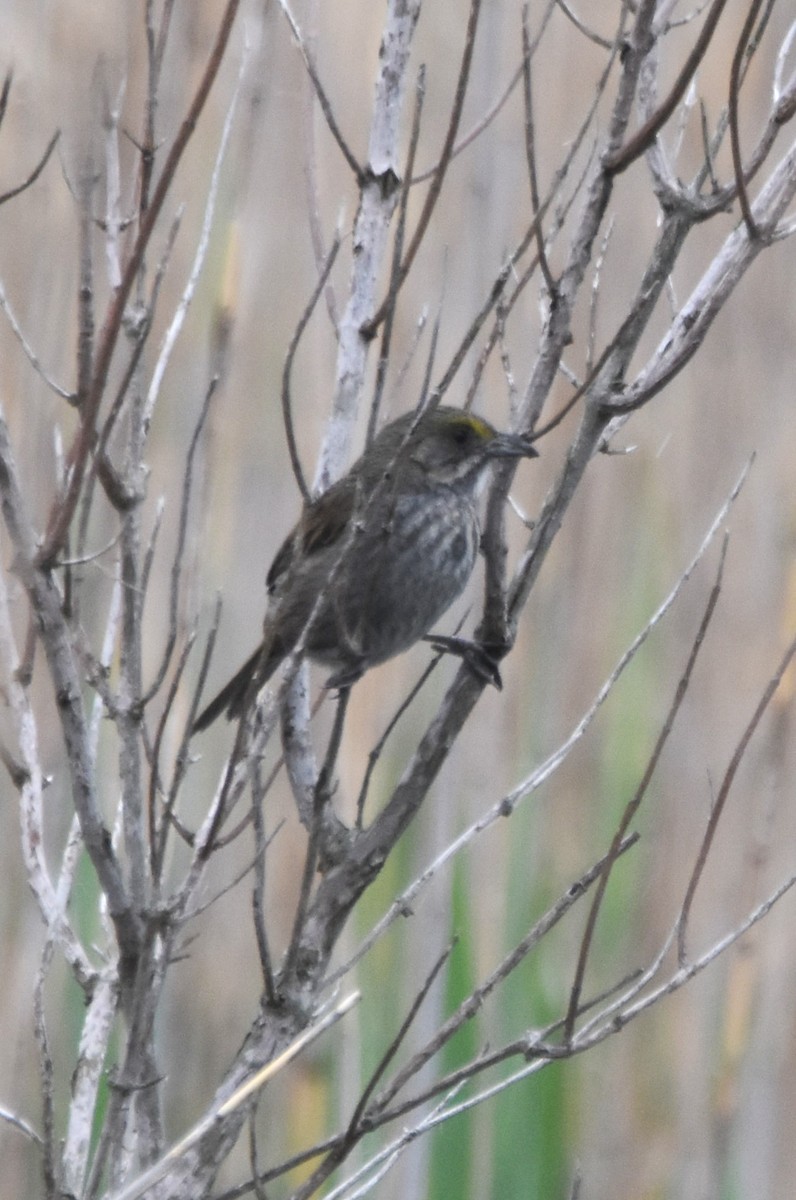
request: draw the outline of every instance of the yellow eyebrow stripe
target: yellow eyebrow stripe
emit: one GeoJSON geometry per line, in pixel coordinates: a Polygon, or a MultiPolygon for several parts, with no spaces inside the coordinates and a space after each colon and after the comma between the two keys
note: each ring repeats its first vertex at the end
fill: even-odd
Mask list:
{"type": "Polygon", "coordinates": [[[466,425],[473,429],[483,441],[489,441],[494,435],[494,431],[487,423],[476,416],[468,413],[462,413],[461,415],[453,418],[452,420],[459,424],[466,425]]]}

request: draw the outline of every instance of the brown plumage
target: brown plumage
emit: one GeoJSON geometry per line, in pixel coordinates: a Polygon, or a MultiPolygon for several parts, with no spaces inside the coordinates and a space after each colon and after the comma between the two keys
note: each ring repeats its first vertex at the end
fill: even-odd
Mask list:
{"type": "Polygon", "coordinates": [[[409,413],[386,426],[348,473],[305,509],[298,523],[279,550],[267,575],[268,604],[261,645],[199,716],[193,729],[202,730],[224,711],[229,718],[240,717],[248,696],[256,693],[301,640],[307,656],[333,669],[328,686],[348,687],[370,667],[400,653],[422,637],[461,593],[472,571],[477,555],[479,532],[476,501],[488,465],[494,458],[536,455],[528,440],[498,433],[488,422],[463,411],[441,406],[419,417],[409,413]]]}

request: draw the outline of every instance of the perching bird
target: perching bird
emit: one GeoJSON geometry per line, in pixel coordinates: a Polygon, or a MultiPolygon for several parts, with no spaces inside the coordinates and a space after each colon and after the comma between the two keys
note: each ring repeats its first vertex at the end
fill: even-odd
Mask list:
{"type": "Polygon", "coordinates": [[[422,638],[462,592],[474,567],[480,538],[476,501],[490,463],[496,458],[537,456],[528,439],[497,432],[487,421],[462,410],[439,406],[420,416],[410,412],[387,425],[345,475],[305,509],[298,523],[279,550],[267,575],[268,602],[262,644],[196,719],[193,730],[202,730],[224,711],[228,718],[240,717],[251,688],[254,695],[300,642],[307,657],[333,669],[327,687],[347,688],[368,669],[405,650],[422,638]]]}

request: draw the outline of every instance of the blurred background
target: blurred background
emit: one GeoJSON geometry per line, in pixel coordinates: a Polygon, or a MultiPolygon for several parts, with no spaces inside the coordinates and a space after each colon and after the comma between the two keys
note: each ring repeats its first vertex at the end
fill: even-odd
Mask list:
{"type": "MultiPolygon", "coordinates": [[[[637,822],[641,843],[615,870],[585,988],[593,995],[652,958],[674,921],[715,794],[740,735],[796,626],[793,361],[794,247],[786,241],[758,258],[687,370],[618,434],[617,454],[594,459],[523,615],[517,647],[503,666],[504,691],[485,694],[421,813],[343,935],[342,962],[396,895],[444,846],[565,740],[617,660],[685,568],[752,453],[756,461],[732,513],[723,591],[688,694],[637,822]]],[[[206,633],[217,592],[224,601],[209,689],[219,686],[256,645],[262,621],[266,568],[301,507],[285,447],[279,396],[286,348],[318,276],[308,220],[313,205],[327,249],[338,221],[346,237],[331,279],[339,315],[345,304],[357,191],[319,113],[310,114],[305,70],[278,4],[249,0],[153,241],[150,265],[159,259],[178,204],[185,208],[141,374],[146,390],[160,343],[190,274],[222,131],[240,77],[240,94],[218,194],[206,265],[164,380],[151,429],[144,529],[151,530],[161,497],[166,509],[147,609],[147,668],[153,674],[161,652],[185,454],[213,369],[219,316],[232,320],[228,356],[200,458],[182,617],[206,633]]],[[[375,1193],[381,1197],[566,1197],[579,1170],[587,1200],[788,1195],[796,1165],[789,1115],[796,1103],[796,898],[791,896],[692,984],[580,1059],[556,1065],[412,1147],[375,1193]]],[[[276,1161],[343,1123],[441,947],[459,935],[446,978],[424,1007],[412,1044],[418,1044],[584,869],[602,855],[645,766],[689,653],[718,565],[718,541],[560,772],[442,873],[358,968],[362,1006],[262,1098],[260,1160],[276,1161]]],[[[88,0],[4,0],[0,12],[0,72],[15,72],[0,140],[0,193],[27,177],[57,127],[61,142],[36,185],[0,210],[0,281],[9,307],[48,375],[74,388],[80,209],[75,194],[90,149],[103,173],[102,97],[121,110],[122,213],[131,212],[145,78],[144,6],[88,0]]],[[[426,242],[401,299],[387,407],[395,415],[418,400],[429,334],[410,357],[420,314],[441,312],[438,377],[531,216],[519,88],[492,123],[453,163],[426,242]]],[[[248,879],[223,895],[185,933],[193,939],[172,973],[160,1029],[171,1138],[200,1115],[256,1012],[260,982],[248,879]]],[[[689,946],[696,956],[796,870],[791,680],[786,678],[740,769],[696,903],[689,946]]],[[[0,1105],[38,1125],[41,1104],[31,1000],[44,934],[21,861],[16,792],[6,778],[0,808],[0,1105]]],[[[353,0],[344,6],[295,4],[340,126],[364,163],[384,6],[353,0]]],[[[4,312],[0,314],[0,396],[32,508],[40,524],[49,507],[61,441],[70,443],[76,414],[32,369],[4,312]]],[[[556,9],[533,67],[540,187],[544,194],[587,109],[606,56],[556,9]]],[[[586,911],[578,907],[451,1049],[446,1063],[545,1024],[564,1010],[586,911]]],[[[595,322],[597,352],[623,318],[653,247],[658,213],[643,162],[616,182],[595,322]]],[[[350,821],[370,750],[430,655],[422,646],[367,675],[354,689],[341,759],[338,809],[350,821]]],[[[412,58],[429,72],[418,167],[433,166],[444,137],[468,11],[461,0],[423,8],[412,58]]],[[[160,97],[159,134],[167,143],[179,125],[208,53],[223,5],[177,0],[160,97]]],[[[311,479],[334,389],[335,335],[321,303],[301,345],[292,382],[303,468],[311,479]]],[[[463,123],[466,132],[498,100],[520,63],[520,3],[484,6],[463,123]]],[[[277,954],[289,935],[304,841],[281,780],[268,800],[267,828],[286,820],[269,855],[269,917],[277,954]]],[[[49,856],[57,862],[72,813],[47,675],[38,663],[33,685],[48,788],[49,856]]],[[[365,814],[385,802],[456,668],[444,661],[392,736],[376,771],[365,814]]],[[[80,994],[57,964],[44,994],[63,1121],[81,1023],[80,994]]],[[[574,414],[518,472],[513,497],[532,519],[559,471],[578,416],[574,414]]],[[[778,5],[743,93],[742,130],[752,145],[769,108],[773,66],[788,14],[778,5]]],[[[693,231],[673,277],[668,303],[681,305],[738,217],[731,213],[693,231]]],[[[193,827],[201,819],[231,735],[222,723],[200,741],[181,815],[193,827]]],[[[540,322],[539,281],[530,283],[505,333],[512,374],[520,391],[533,363],[540,322]]],[[[743,14],[728,15],[697,79],[710,123],[726,101],[730,63],[743,14]]],[[[9,1197],[38,1194],[37,1155],[19,1131],[0,1123],[0,1159],[9,1197]]],[[[95,643],[107,614],[114,560],[101,556],[83,569],[83,622],[95,643]]],[[[477,394],[476,409],[504,428],[510,419],[509,387],[496,356],[477,394]]],[[[205,887],[208,901],[252,859],[245,836],[220,856],[205,887]]],[[[590,319],[587,287],[566,364],[582,379],[590,319]]],[[[679,175],[690,178],[702,154],[698,115],[684,129],[679,175]]],[[[673,79],[695,35],[686,25],[669,37],[662,78],[673,79]]],[[[634,364],[640,369],[668,326],[663,303],[634,364]]],[[[109,292],[99,228],[94,260],[100,314],[109,292]]],[[[480,574],[457,613],[472,629],[480,606],[480,574]]],[[[95,910],[95,881],[85,868],[72,903],[95,910]]],[[[460,373],[447,402],[464,402],[477,350],[460,373]]],[[[99,549],[115,530],[98,510],[89,539],[99,549]]],[[[611,38],[620,5],[599,5],[600,34],[611,38]]],[[[228,1185],[247,1173],[246,1147],[221,1175],[228,1185]]],[[[565,263],[568,229],[549,251],[553,272],[565,263]]],[[[519,554],[528,532],[510,515],[511,554],[519,554]]],[[[563,376],[545,411],[552,414],[572,390],[563,376]]],[[[114,745],[108,740],[108,812],[113,810],[114,745]]],[[[10,575],[20,631],[26,603],[10,575]]],[[[317,719],[319,745],[330,723],[328,702],[317,719]]],[[[3,570],[12,565],[3,531],[3,570]]]]}

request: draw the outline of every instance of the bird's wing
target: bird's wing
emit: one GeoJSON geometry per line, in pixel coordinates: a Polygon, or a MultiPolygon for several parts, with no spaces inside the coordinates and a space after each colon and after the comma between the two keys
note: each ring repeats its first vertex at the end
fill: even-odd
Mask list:
{"type": "Polygon", "coordinates": [[[354,510],[357,493],[356,484],[348,477],[344,477],[305,508],[297,526],[285,540],[276,555],[269,570],[266,583],[269,593],[273,593],[290,567],[297,552],[310,559],[317,552],[334,545],[344,534],[354,510]]]}

